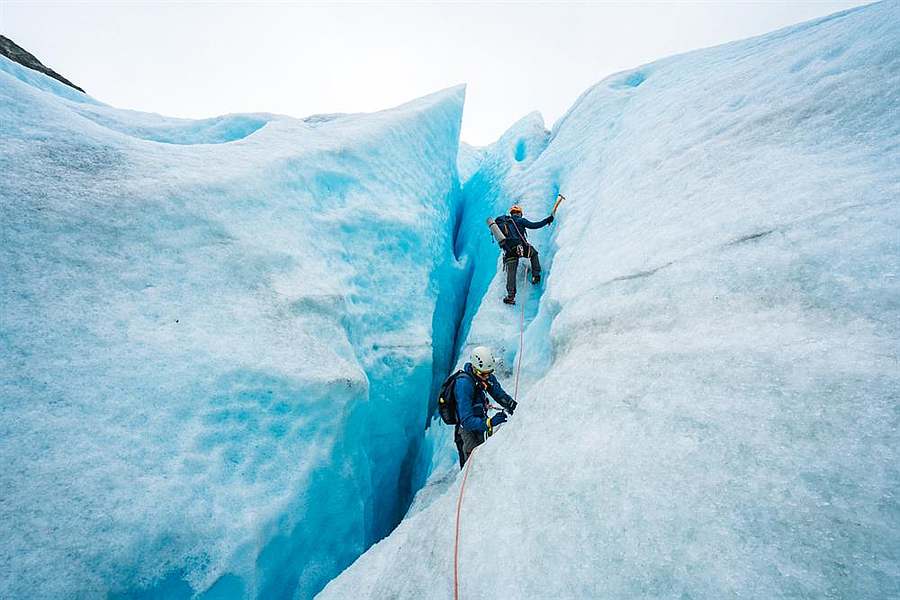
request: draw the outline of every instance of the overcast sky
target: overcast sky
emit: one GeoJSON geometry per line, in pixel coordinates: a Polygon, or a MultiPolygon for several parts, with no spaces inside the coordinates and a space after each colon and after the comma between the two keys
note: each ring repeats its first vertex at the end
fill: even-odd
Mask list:
{"type": "Polygon", "coordinates": [[[0,31],[98,99],[114,106],[184,117],[205,117],[232,112],[273,112],[301,117],[314,113],[375,111],[460,83],[468,83],[462,138],[479,146],[493,141],[512,123],[532,110],[541,110],[548,127],[566,111],[584,89],[610,74],[676,53],[752,36],[867,2],[853,1],[789,1],[749,2],[415,3],[364,4],[191,2],[55,2],[0,0],[0,31]]]}

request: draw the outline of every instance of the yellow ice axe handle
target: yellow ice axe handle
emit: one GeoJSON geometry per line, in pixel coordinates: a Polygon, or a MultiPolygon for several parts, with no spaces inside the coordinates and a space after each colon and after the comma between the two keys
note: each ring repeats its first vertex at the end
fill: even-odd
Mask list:
{"type": "Polygon", "coordinates": [[[555,216],[555,214],[560,205],[565,199],[565,198],[562,194],[558,194],[558,196],[554,206],[551,212],[551,214],[555,216]]]}

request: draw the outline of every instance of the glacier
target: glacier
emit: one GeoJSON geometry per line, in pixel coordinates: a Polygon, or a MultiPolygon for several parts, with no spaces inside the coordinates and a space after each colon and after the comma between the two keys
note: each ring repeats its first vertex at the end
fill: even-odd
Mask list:
{"type": "Polygon", "coordinates": [[[490,148],[460,148],[459,171],[466,215],[456,250],[473,272],[457,346],[461,363],[472,344],[491,344],[504,359],[501,381],[509,390],[518,358],[523,364],[519,409],[471,458],[459,524],[458,589],[454,590],[455,516],[462,483],[448,426],[432,421],[416,462],[425,484],[403,522],[324,589],[316,598],[538,598],[900,598],[900,394],[900,3],[884,1],[743,41],[676,56],[611,76],[586,91],[548,134],[536,115],[528,115],[490,148]],[[545,216],[559,190],[568,197],[552,227],[530,237],[542,253],[546,277],[544,287],[522,288],[524,307],[502,306],[503,275],[482,218],[518,202],[533,219],[545,216]],[[521,348],[518,339],[521,308],[527,323],[521,348]]]}
{"type": "Polygon", "coordinates": [[[464,598],[900,598],[900,282],[900,2],[883,2],[735,43],[675,56],[611,76],[587,90],[549,131],[539,113],[526,114],[490,147],[459,143],[465,88],[457,86],[378,113],[315,115],[302,119],[256,112],[189,121],[115,108],[0,56],[0,501],[0,598],[453,598],[455,514],[462,481],[450,428],[434,417],[435,390],[475,345],[489,345],[502,361],[497,376],[511,393],[520,363],[519,410],[472,457],[462,504],[457,591],[464,598]],[[545,216],[560,191],[567,196],[552,226],[529,234],[544,263],[544,284],[519,283],[518,306],[506,307],[499,252],[484,223],[517,202],[531,219],[545,216]]]}
{"type": "Polygon", "coordinates": [[[0,57],[0,461],[0,598],[135,598],[310,597],[399,521],[412,498],[414,470],[434,372],[443,372],[453,357],[445,339],[464,298],[455,293],[462,272],[451,254],[459,200],[456,162],[465,88],[459,86],[380,113],[294,118],[268,114],[236,115],[193,121],[112,108],[55,80],[0,57]]]}

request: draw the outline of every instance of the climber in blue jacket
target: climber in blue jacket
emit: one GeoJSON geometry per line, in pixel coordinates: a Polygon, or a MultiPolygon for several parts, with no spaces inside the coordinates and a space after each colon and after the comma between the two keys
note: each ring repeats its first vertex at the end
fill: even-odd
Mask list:
{"type": "Polygon", "coordinates": [[[538,251],[527,241],[526,229],[538,229],[550,224],[555,220],[553,214],[539,221],[534,222],[524,218],[522,206],[515,204],[509,209],[509,215],[498,216],[494,221],[506,238],[503,242],[504,258],[504,267],[507,272],[507,295],[502,301],[507,304],[515,304],[516,288],[516,276],[519,258],[527,257],[530,261],[531,267],[531,283],[537,285],[541,280],[541,268],[538,251]]]}
{"type": "Polygon", "coordinates": [[[485,441],[485,434],[492,435],[495,427],[507,421],[507,412],[512,415],[517,405],[516,401],[503,390],[493,373],[497,364],[489,348],[481,346],[472,350],[471,362],[466,363],[463,369],[464,375],[457,377],[454,383],[454,395],[456,400],[458,423],[455,427],[454,438],[459,454],[461,469],[474,449],[485,441]],[[490,417],[487,416],[489,402],[485,393],[491,396],[505,410],[490,417]]]}

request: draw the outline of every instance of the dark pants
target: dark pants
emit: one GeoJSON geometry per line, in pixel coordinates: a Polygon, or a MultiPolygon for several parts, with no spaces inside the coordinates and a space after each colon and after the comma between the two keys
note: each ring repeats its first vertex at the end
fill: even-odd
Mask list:
{"type": "Polygon", "coordinates": [[[460,466],[461,470],[475,448],[483,443],[485,439],[485,433],[483,432],[466,430],[456,424],[454,434],[454,440],[459,454],[460,466]]]}
{"type": "MultiPolygon", "coordinates": [[[[518,254],[508,253],[504,257],[504,267],[507,272],[507,279],[506,288],[509,297],[515,297],[516,293],[516,278],[519,258],[518,254]]],[[[541,274],[541,268],[538,251],[532,245],[525,245],[524,254],[524,258],[528,258],[530,262],[532,274],[541,274]]]]}

